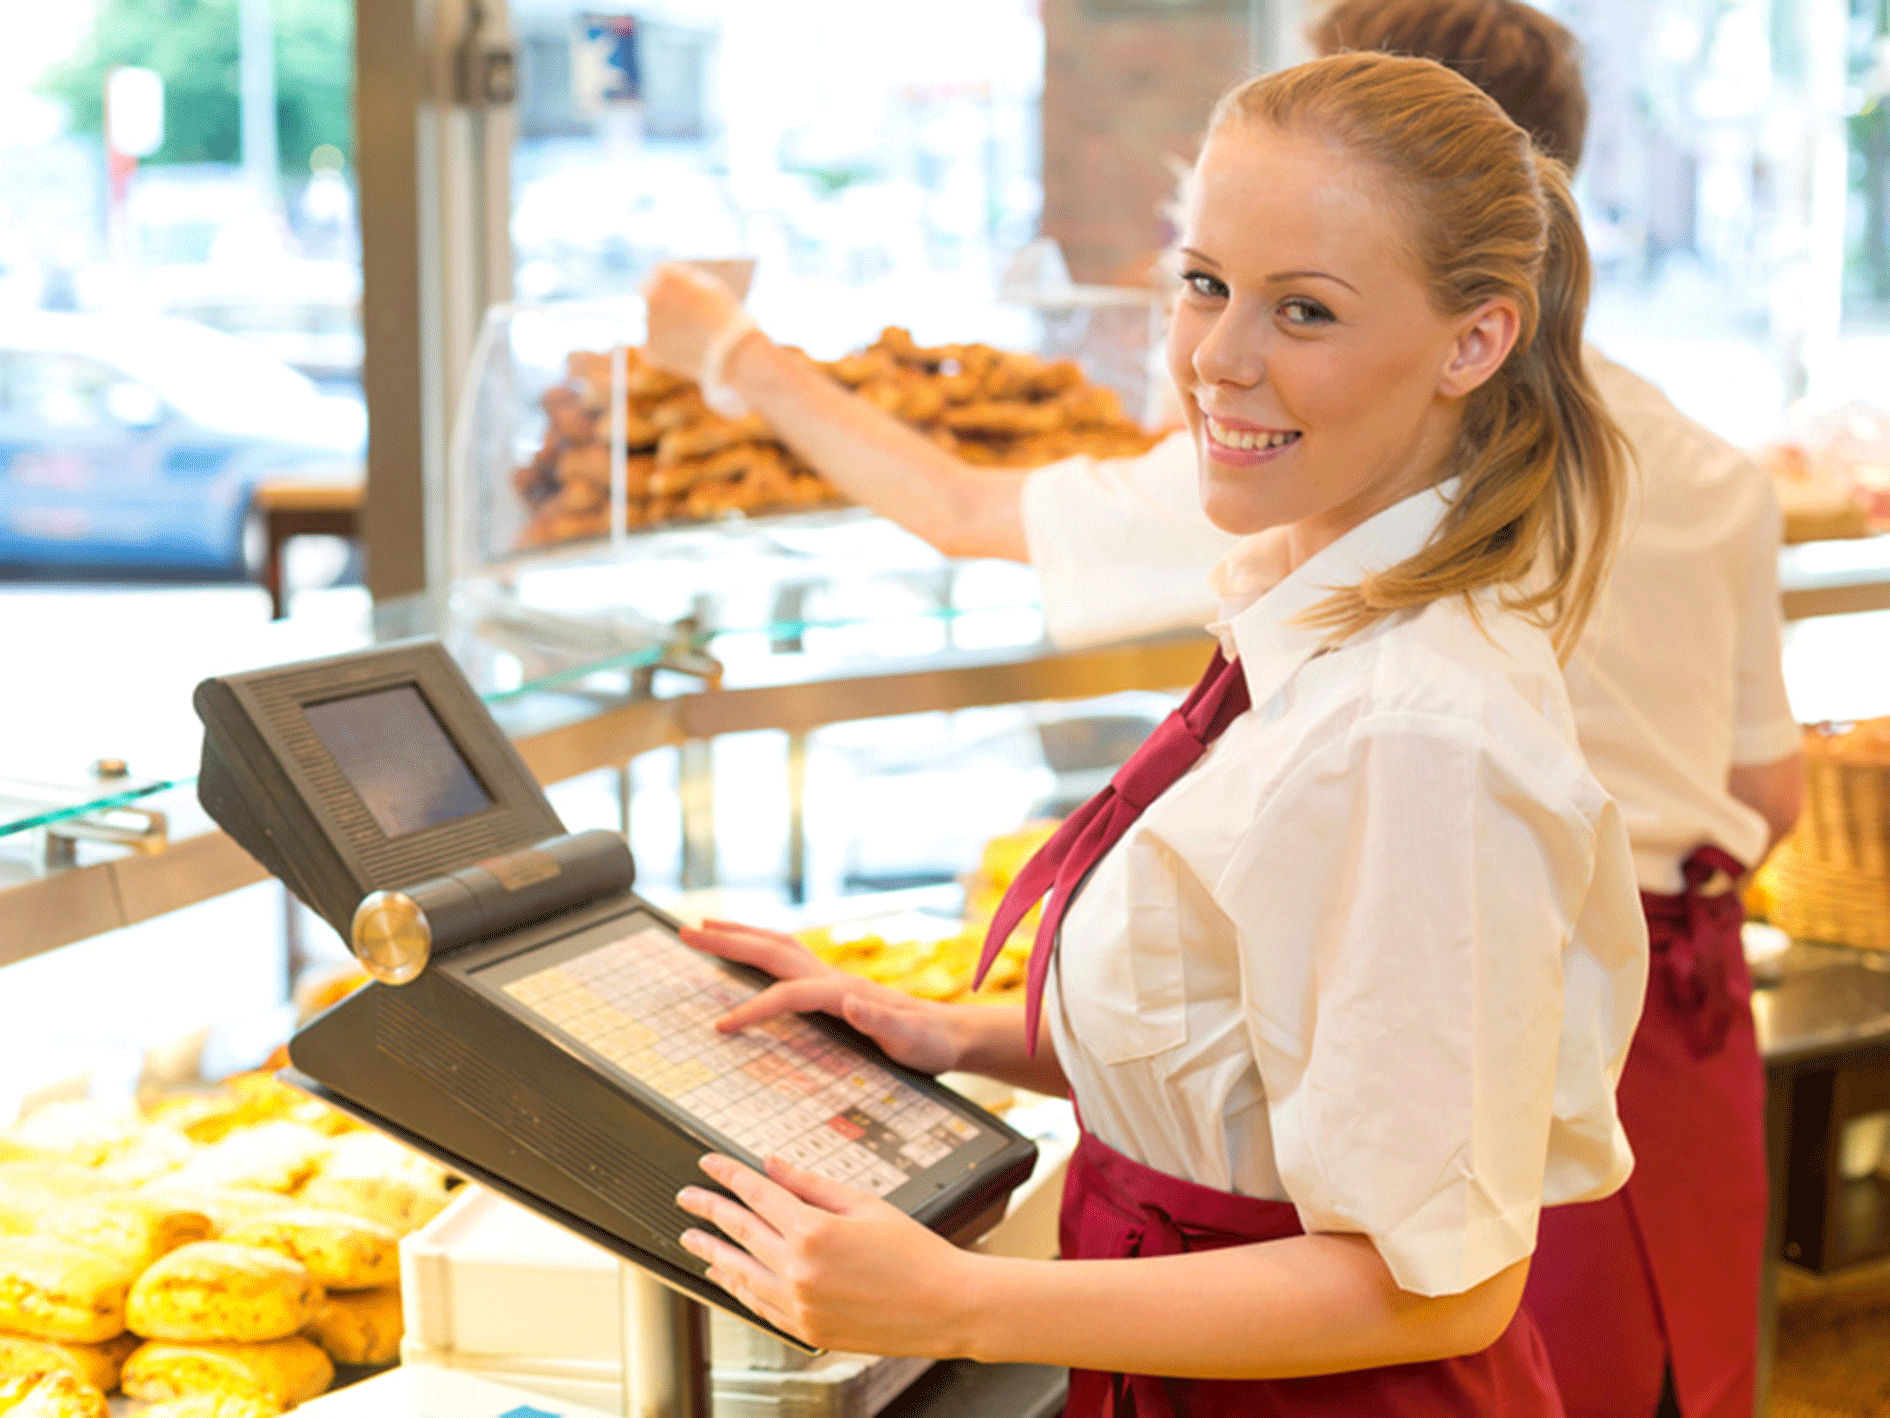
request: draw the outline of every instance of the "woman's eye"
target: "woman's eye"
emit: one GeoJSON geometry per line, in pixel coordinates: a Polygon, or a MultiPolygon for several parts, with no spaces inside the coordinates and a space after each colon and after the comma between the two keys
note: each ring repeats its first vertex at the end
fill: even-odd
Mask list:
{"type": "Polygon", "coordinates": [[[1227,287],[1219,278],[1203,271],[1191,270],[1183,273],[1181,281],[1190,294],[1209,299],[1223,299],[1227,294],[1227,287]]]}
{"type": "Polygon", "coordinates": [[[1279,310],[1284,320],[1291,325],[1307,326],[1330,323],[1334,318],[1331,312],[1317,302],[1309,299],[1296,297],[1282,301],[1279,310]]]}

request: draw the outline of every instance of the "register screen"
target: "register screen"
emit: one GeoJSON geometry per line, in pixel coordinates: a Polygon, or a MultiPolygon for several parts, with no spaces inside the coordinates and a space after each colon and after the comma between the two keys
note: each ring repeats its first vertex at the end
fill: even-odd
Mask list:
{"type": "Polygon", "coordinates": [[[715,1031],[711,1021],[758,991],[666,932],[647,925],[603,946],[545,966],[542,952],[481,970],[507,997],[754,1156],[777,1154],[808,1170],[884,1196],[979,1134],[973,1123],[792,1014],[729,1036],[715,1031]]]}
{"type": "Polygon", "coordinates": [[[303,713],[383,833],[391,839],[486,810],[493,804],[420,692],[411,685],[306,706],[303,713]]]}

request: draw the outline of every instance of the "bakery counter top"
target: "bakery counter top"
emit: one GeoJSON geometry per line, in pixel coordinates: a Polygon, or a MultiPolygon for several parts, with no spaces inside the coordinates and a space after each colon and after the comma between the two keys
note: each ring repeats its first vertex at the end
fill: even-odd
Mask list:
{"type": "Polygon", "coordinates": [[[1064,653],[1045,644],[1028,571],[986,563],[881,561],[849,546],[846,575],[833,572],[834,556],[801,556],[799,579],[781,577],[781,566],[688,599],[693,613],[666,625],[607,613],[582,618],[569,607],[580,588],[554,580],[538,595],[457,594],[445,607],[414,597],[350,617],[243,628],[179,624],[160,634],[128,635],[121,654],[100,656],[0,704],[0,776],[21,779],[17,792],[0,785],[0,965],[260,881],[262,870],[205,818],[195,801],[194,776],[201,737],[189,697],[199,679],[426,633],[440,635],[541,782],[552,783],[662,747],[755,728],[802,730],[846,720],[1182,686],[1195,678],[1210,649],[1202,632],[1064,653]],[[102,777],[94,768],[101,755],[117,755],[136,776],[102,777]]]}
{"type": "Polygon", "coordinates": [[[1776,982],[1754,992],[1753,1005],[1762,1053],[1769,1066],[1778,1067],[1890,1045],[1890,958],[1870,951],[1798,941],[1782,957],[1776,982]]]}

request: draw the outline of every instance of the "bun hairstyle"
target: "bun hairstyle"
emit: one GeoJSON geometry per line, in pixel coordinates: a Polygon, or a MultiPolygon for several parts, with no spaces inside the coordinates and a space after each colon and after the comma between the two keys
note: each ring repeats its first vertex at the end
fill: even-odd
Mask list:
{"type": "Polygon", "coordinates": [[[1495,297],[1513,300],[1521,319],[1516,345],[1499,370],[1467,398],[1455,448],[1443,475],[1458,479],[1449,508],[1432,541],[1417,555],[1323,601],[1307,618],[1341,639],[1391,615],[1446,597],[1495,589],[1504,605],[1542,624],[1565,659],[1600,594],[1620,520],[1628,450],[1584,368],[1582,336],[1590,282],[1588,254],[1563,164],[1540,153],[1527,135],[1477,86],[1433,61],[1384,54],[1342,53],[1254,79],[1225,94],[1210,120],[1209,135],[1235,125],[1260,124],[1319,139],[1378,166],[1387,179],[1387,197],[1408,223],[1410,250],[1436,310],[1447,317],[1468,314],[1495,297]]]}
{"type": "Polygon", "coordinates": [[[1380,51],[1433,59],[1458,72],[1489,94],[1548,154],[1575,170],[1583,154],[1588,116],[1580,43],[1565,26],[1522,0],[1339,0],[1307,32],[1315,52],[1380,51]]]}

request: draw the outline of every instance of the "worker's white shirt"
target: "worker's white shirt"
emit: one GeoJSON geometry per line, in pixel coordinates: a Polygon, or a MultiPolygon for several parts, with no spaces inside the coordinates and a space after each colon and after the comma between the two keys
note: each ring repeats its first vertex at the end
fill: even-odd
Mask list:
{"type": "MultiPolygon", "coordinates": [[[[1333,650],[1293,619],[1327,593],[1413,554],[1433,532],[1443,500],[1427,490],[1356,528],[1226,620],[1253,703],[1094,869],[1064,920],[1045,1016],[1088,1129],[1143,1164],[1214,1188],[1294,1203],[1306,1229],[1369,1235],[1402,1288],[1425,1294],[1459,1293],[1532,1252],[1539,1207],[1601,1196],[1620,1186],[1631,1165],[1612,1097],[1644,993],[1647,944],[1625,831],[1576,746],[1565,686],[1548,638],[1485,597],[1479,623],[1461,597],[1383,622],[1333,650]]],[[[1276,536],[1246,540],[1229,561],[1250,594],[1266,582],[1276,536]]]]}
{"type": "MultiPolygon", "coordinates": [[[[1763,818],[1727,792],[1727,770],[1787,758],[1799,745],[1780,666],[1777,558],[1781,518],[1768,476],[1753,461],[1676,409],[1654,386],[1590,349],[1588,368],[1641,464],[1608,591],[1567,671],[1580,740],[1598,777],[1622,808],[1643,889],[1666,893],[1681,889],[1680,863],[1698,845],[1711,841],[1749,865],[1759,860],[1768,836],[1763,818]]],[[[1204,574],[1236,541],[1209,522],[1199,504],[1195,451],[1186,432],[1172,435],[1139,459],[1067,459],[1034,472],[1023,487],[1023,520],[1051,637],[1061,645],[1089,644],[1204,623],[1216,610],[1204,574]]]]}

